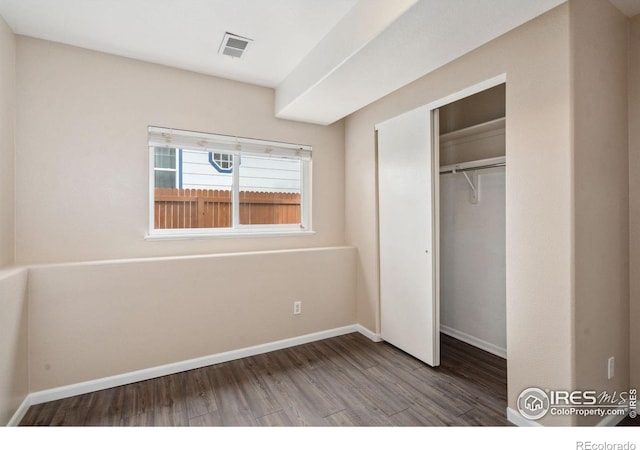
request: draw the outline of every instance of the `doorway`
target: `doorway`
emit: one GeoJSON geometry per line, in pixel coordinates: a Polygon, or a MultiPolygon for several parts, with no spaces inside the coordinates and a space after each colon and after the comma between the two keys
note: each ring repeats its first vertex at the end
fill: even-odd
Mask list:
{"type": "MultiPolygon", "coordinates": [[[[503,83],[445,105],[434,111],[439,134],[437,145],[439,168],[437,176],[438,196],[440,333],[486,351],[502,358],[506,358],[506,268],[505,189],[506,155],[505,133],[506,115],[505,101],[506,85],[503,83]]],[[[448,358],[444,346],[440,358],[448,358]]]]}
{"type": "Polygon", "coordinates": [[[504,246],[504,180],[505,150],[505,74],[458,92],[436,102],[406,112],[376,125],[377,141],[380,274],[380,329],[382,339],[436,368],[440,363],[440,342],[441,320],[444,319],[444,332],[495,352],[506,351],[505,277],[504,246]],[[475,233],[451,234],[461,222],[445,208],[442,212],[439,204],[450,196],[459,197],[462,193],[466,202],[465,214],[472,216],[494,203],[501,203],[502,215],[490,216],[496,223],[479,225],[502,240],[493,248],[475,233]],[[488,294],[484,285],[489,259],[498,266],[488,294]],[[460,282],[464,285],[462,303],[450,300],[457,293],[460,282]],[[492,313],[481,301],[490,296],[497,306],[492,313]],[[460,316],[470,317],[475,329],[459,321],[460,316]],[[441,287],[447,301],[443,315],[440,302],[441,287]],[[502,190],[502,197],[488,194],[495,189],[502,190]],[[440,215],[444,213],[447,221],[443,228],[440,215]],[[486,330],[499,335],[487,338],[486,330]],[[468,264],[456,271],[460,261],[468,264]],[[488,317],[499,320],[495,322],[483,321],[488,317]],[[451,240],[462,248],[450,247],[451,240]],[[441,244],[445,255],[441,261],[441,244]],[[461,278],[471,274],[471,280],[461,278]]]}

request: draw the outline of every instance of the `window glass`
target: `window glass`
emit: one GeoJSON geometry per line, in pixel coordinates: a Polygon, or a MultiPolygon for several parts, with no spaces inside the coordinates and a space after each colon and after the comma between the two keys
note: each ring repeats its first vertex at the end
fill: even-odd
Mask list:
{"type": "Polygon", "coordinates": [[[214,152],[213,155],[213,161],[214,163],[220,171],[231,171],[233,163],[232,159],[232,155],[224,153],[214,152]]]}
{"type": "Polygon", "coordinates": [[[175,148],[154,147],[154,186],[157,188],[177,188],[176,150],[175,148]]]}
{"type": "Polygon", "coordinates": [[[151,204],[150,231],[152,235],[172,235],[204,233],[223,234],[250,233],[298,232],[310,230],[310,183],[311,147],[201,133],[187,132],[149,127],[149,145],[151,162],[153,169],[150,197],[151,204]]]}
{"type": "Polygon", "coordinates": [[[155,188],[176,188],[176,171],[155,171],[155,188]]]}
{"type": "Polygon", "coordinates": [[[300,186],[301,162],[296,160],[277,158],[250,156],[242,156],[239,171],[240,201],[240,224],[293,224],[300,223],[301,203],[301,191],[300,186]]]}
{"type": "Polygon", "coordinates": [[[176,148],[167,148],[155,147],[155,168],[165,168],[176,169],[176,148]]]}

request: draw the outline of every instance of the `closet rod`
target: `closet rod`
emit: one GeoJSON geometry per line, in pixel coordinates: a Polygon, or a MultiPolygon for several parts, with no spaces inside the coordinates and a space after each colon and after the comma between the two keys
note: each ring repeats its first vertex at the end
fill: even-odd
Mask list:
{"type": "Polygon", "coordinates": [[[457,164],[445,165],[441,166],[439,171],[441,174],[452,173],[458,173],[475,170],[497,167],[501,167],[506,165],[506,156],[498,156],[500,157],[495,157],[463,162],[457,164]]]}
{"type": "Polygon", "coordinates": [[[457,173],[463,173],[461,172],[471,171],[490,168],[498,167],[502,167],[506,166],[506,163],[494,163],[496,164],[491,164],[471,167],[461,168],[455,168],[445,169],[440,171],[440,174],[457,173]]]}

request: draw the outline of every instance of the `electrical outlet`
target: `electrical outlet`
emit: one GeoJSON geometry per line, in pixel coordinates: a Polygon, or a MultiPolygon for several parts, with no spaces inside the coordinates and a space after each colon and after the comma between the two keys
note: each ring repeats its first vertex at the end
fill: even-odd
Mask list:
{"type": "Polygon", "coordinates": [[[615,360],[613,356],[608,359],[608,379],[612,379],[614,376],[614,374],[615,360]]]}
{"type": "Polygon", "coordinates": [[[301,301],[294,301],[293,306],[293,313],[294,315],[298,315],[301,314],[301,301]]]}

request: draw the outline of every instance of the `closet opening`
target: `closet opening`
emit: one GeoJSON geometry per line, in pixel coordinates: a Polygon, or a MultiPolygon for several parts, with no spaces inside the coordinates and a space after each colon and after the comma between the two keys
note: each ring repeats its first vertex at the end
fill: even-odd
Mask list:
{"type": "Polygon", "coordinates": [[[469,367],[480,364],[503,366],[506,378],[506,276],[505,183],[506,161],[505,126],[506,119],[505,96],[506,86],[504,83],[440,107],[434,111],[434,149],[437,155],[436,193],[438,218],[439,274],[440,361],[442,366],[469,367]],[[477,359],[483,352],[472,351],[471,361],[467,361],[463,350],[467,344],[487,352],[482,362],[477,359]]]}
{"type": "Polygon", "coordinates": [[[506,113],[506,75],[503,74],[376,124],[379,261],[380,275],[380,335],[383,340],[413,356],[448,378],[447,387],[466,397],[474,406],[465,415],[490,413],[498,423],[505,418],[507,388],[506,345],[506,203],[505,199],[506,147],[505,137],[506,113]]]}

